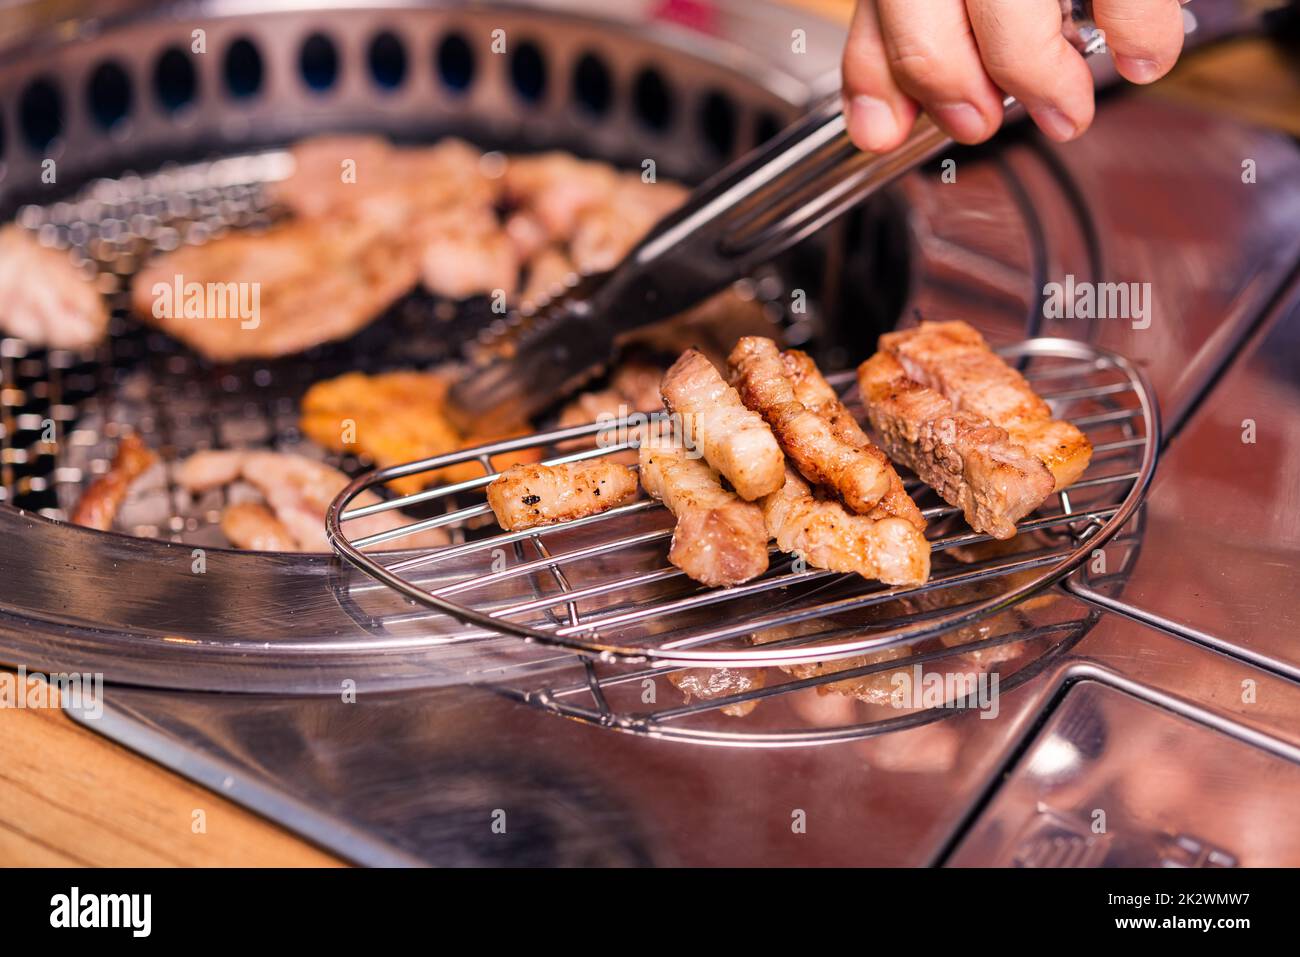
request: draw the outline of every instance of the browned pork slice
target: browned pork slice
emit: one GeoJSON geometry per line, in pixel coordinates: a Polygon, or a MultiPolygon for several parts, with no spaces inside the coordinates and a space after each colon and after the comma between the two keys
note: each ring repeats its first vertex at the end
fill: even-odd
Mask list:
{"type": "Polygon", "coordinates": [[[549,466],[540,464],[512,466],[487,487],[488,502],[504,530],[516,530],[574,520],[599,513],[625,503],[635,496],[637,488],[636,474],[624,465],[598,459],[549,466]]]}
{"type": "Polygon", "coordinates": [[[617,184],[619,174],[608,164],[580,159],[561,150],[530,155],[509,156],[502,183],[507,201],[527,212],[541,227],[546,236],[552,240],[567,242],[572,236],[582,214],[587,209],[607,203],[617,184]]]}
{"type": "Polygon", "coordinates": [[[792,384],[786,375],[779,349],[771,339],[750,336],[740,339],[729,358],[733,382],[745,405],[762,415],[771,428],[782,448],[805,477],[814,483],[832,489],[854,513],[863,514],[870,512],[890,489],[889,474],[892,469],[882,456],[872,455],[854,443],[843,440],[828,420],[812,411],[796,398],[792,384]]]}
{"type": "Polygon", "coordinates": [[[1054,479],[1045,464],[1009,438],[1008,433],[977,414],[956,409],[943,395],[910,379],[896,360],[887,352],[880,352],[859,366],[859,386],[872,423],[890,457],[911,469],[949,503],[961,509],[970,527],[1002,540],[1016,535],[1015,522],[1034,510],[1053,491],[1054,479]]]}
{"type": "Polygon", "coordinates": [[[964,321],[926,322],[912,329],[882,335],[879,347],[896,358],[908,377],[941,393],[959,410],[979,415],[1007,432],[1011,439],[1048,466],[1058,490],[1075,482],[1088,466],[1092,451],[1091,442],[1072,424],[1053,418],[1049,405],[1036,393],[1022,375],[991,350],[981,334],[964,321]]]}
{"type": "Polygon", "coordinates": [[[752,501],[778,490],[783,480],[784,456],[771,430],[761,416],[747,408],[736,391],[727,384],[709,360],[695,349],[687,349],[666,373],[660,386],[666,408],[679,417],[685,444],[701,452],[708,463],[728,480],[741,498],[752,501]]]}
{"type": "Polygon", "coordinates": [[[31,346],[78,349],[93,345],[105,337],[109,319],[108,311],[95,286],[79,272],[66,252],[41,245],[31,233],[17,225],[10,224],[0,229],[0,331],[23,340],[31,346]]]}
{"type": "Polygon", "coordinates": [[[781,490],[765,498],[761,504],[768,532],[783,552],[802,557],[810,566],[840,572],[848,572],[894,585],[920,584],[928,579],[930,568],[930,546],[924,536],[915,526],[903,519],[888,517],[879,520],[851,513],[839,501],[816,498],[808,485],[794,468],[787,467],[785,481],[781,490]]]}
{"type": "Polygon", "coordinates": [[[678,439],[649,428],[639,449],[641,482],[648,493],[665,504],[677,519],[669,560],[693,579],[710,586],[739,584],[761,575],[768,567],[768,536],[760,508],[722,487],[718,473],[694,452],[685,448],[678,439]]]}
{"type": "Polygon", "coordinates": [[[300,550],[299,544],[284,525],[266,505],[258,502],[240,502],[228,505],[222,512],[220,526],[223,533],[229,542],[237,548],[256,551],[296,552],[300,550]]]}
{"type": "Polygon", "coordinates": [[[199,246],[184,246],[153,259],[134,277],[131,299],[135,313],[215,361],[286,356],[322,343],[348,337],[365,326],[417,284],[418,268],[412,245],[370,223],[333,220],[287,222],[260,233],[232,232],[199,246]]]}
{"type": "Polygon", "coordinates": [[[841,401],[834,389],[821,374],[811,357],[799,350],[785,350],[781,355],[783,365],[794,391],[795,398],[827,422],[838,439],[859,449],[876,460],[885,472],[889,483],[888,489],[877,504],[867,515],[872,518],[898,517],[906,520],[923,532],[928,524],[906,489],[902,480],[883,450],[876,446],[863,430],[855,417],[841,401]]]}
{"type": "Polygon", "coordinates": [[[454,224],[456,216],[475,218],[480,211],[490,211],[500,193],[501,183],[485,173],[480,151],[464,141],[450,137],[428,147],[396,147],[381,138],[364,135],[328,135],[305,139],[290,149],[294,167],[290,176],[268,186],[269,197],[305,219],[337,218],[362,221],[389,230],[407,229],[421,236],[454,224]]]}

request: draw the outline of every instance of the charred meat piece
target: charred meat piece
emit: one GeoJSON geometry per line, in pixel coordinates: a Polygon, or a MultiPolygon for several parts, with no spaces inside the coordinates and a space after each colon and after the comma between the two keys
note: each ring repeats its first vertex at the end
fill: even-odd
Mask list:
{"type": "Polygon", "coordinates": [[[694,580],[710,586],[739,584],[763,574],[768,566],[768,537],[760,507],[723,488],[718,473],[695,453],[687,449],[676,439],[649,428],[640,445],[640,476],[643,487],[653,497],[663,502],[677,519],[668,559],[694,580]]]}
{"type": "MultiPolygon", "coordinates": [[[[327,507],[350,480],[347,475],[323,463],[296,454],[250,450],[218,450],[197,452],[176,465],[173,476],[178,485],[194,494],[237,482],[246,483],[260,492],[270,516],[247,508],[248,502],[231,503],[223,516],[222,527],[236,547],[255,548],[260,543],[290,551],[323,552],[330,550],[324,524],[327,507]]],[[[395,511],[384,511],[345,523],[345,533],[353,540],[406,525],[411,520],[395,511]]],[[[395,540],[394,548],[431,547],[446,544],[449,539],[442,529],[431,529],[395,540]]],[[[372,492],[365,491],[352,501],[353,508],[379,503],[380,498],[372,492]]]]}
{"type": "Polygon", "coordinates": [[[95,287],[76,268],[66,252],[42,246],[31,233],[16,225],[11,224],[0,228],[0,331],[21,339],[33,347],[79,349],[95,344],[104,338],[109,320],[108,311],[95,287]]]}
{"type": "Polygon", "coordinates": [[[603,512],[627,502],[635,496],[637,489],[636,474],[625,466],[602,460],[588,460],[558,465],[514,465],[486,487],[488,501],[502,529],[510,531],[574,520],[603,512]]]}
{"type": "MultiPolygon", "coordinates": [[[[663,369],[646,362],[631,360],[622,363],[611,376],[608,388],[579,394],[564,407],[556,425],[562,428],[604,421],[612,424],[634,412],[650,412],[661,406],[662,400],[659,391],[659,384],[663,376],[663,369]]],[[[608,460],[630,465],[637,462],[637,452],[633,448],[610,454],[608,460]]],[[[591,446],[591,436],[559,443],[558,447],[563,450],[591,446]]],[[[612,428],[608,439],[617,440],[623,438],[612,428]]],[[[597,441],[603,441],[607,436],[603,432],[597,435],[597,441]]]]}
{"type": "Polygon", "coordinates": [[[94,481],[83,493],[70,519],[73,524],[106,531],[111,529],[117,512],[135,481],[159,459],[136,434],[129,434],[122,438],[108,472],[94,481]]]}
{"type": "Polygon", "coordinates": [[[634,359],[623,360],[615,369],[610,380],[611,387],[626,398],[629,406],[632,410],[648,412],[662,408],[662,398],[659,387],[664,375],[663,366],[634,359]]]}
{"type": "Polygon", "coordinates": [[[562,292],[570,278],[576,274],[574,265],[565,253],[557,246],[545,246],[532,255],[527,262],[527,279],[519,295],[519,302],[522,307],[534,305],[552,298],[555,294],[562,292]]]}
{"type": "Polygon", "coordinates": [[[730,482],[742,499],[752,501],[778,490],[783,480],[784,456],[771,430],[761,417],[744,406],[738,393],[725,382],[710,361],[695,349],[688,349],[666,373],[661,384],[661,391],[666,408],[679,417],[685,444],[701,452],[707,462],[730,482]]]}
{"type": "Polygon", "coordinates": [[[878,503],[867,515],[872,518],[898,517],[908,521],[923,532],[928,523],[906,490],[902,480],[883,450],[876,446],[863,430],[854,416],[840,400],[834,389],[821,374],[811,357],[799,350],[787,350],[781,353],[782,363],[794,391],[795,398],[811,411],[825,420],[838,439],[875,458],[886,471],[889,487],[878,503]]]}
{"type": "Polygon", "coordinates": [[[879,348],[895,357],[908,377],[944,395],[957,409],[983,417],[1007,432],[1011,439],[1047,465],[1058,491],[1076,481],[1087,467],[1092,453],[1091,443],[1074,425],[1053,418],[1050,407],[1035,393],[1024,377],[990,349],[980,333],[963,321],[923,322],[916,328],[882,335],[879,348]]]}
{"type": "Polygon", "coordinates": [[[475,295],[501,295],[504,301],[514,301],[519,278],[520,262],[514,245],[506,234],[492,224],[490,228],[476,229],[472,225],[451,227],[435,235],[424,244],[421,253],[421,279],[424,286],[432,292],[454,299],[463,299],[475,295]]]}
{"type": "Polygon", "coordinates": [[[269,200],[288,209],[297,216],[315,218],[352,212],[370,196],[395,188],[387,172],[395,148],[386,140],[378,136],[345,134],[310,137],[295,144],[288,150],[293,166],[290,176],[266,185],[266,195],[269,200]]]}
{"type": "Polygon", "coordinates": [[[858,371],[860,389],[872,423],[891,457],[911,469],[949,503],[961,509],[970,527],[999,539],[1012,538],[1016,533],[1015,522],[1034,510],[1053,491],[1054,478],[1044,463],[1011,439],[1005,430],[974,413],[957,410],[943,395],[909,378],[891,354],[881,351],[861,365],[858,371]]]}
{"type": "MultiPolygon", "coordinates": [[[[350,373],[314,384],[302,398],[300,426],[305,434],[322,446],[338,452],[349,451],[363,455],[382,468],[440,455],[522,433],[522,428],[509,436],[465,435],[456,430],[443,413],[452,373],[396,371],[372,375],[350,373]]],[[[431,484],[450,484],[481,477],[486,473],[476,461],[469,461],[432,472],[425,472],[393,480],[388,484],[402,495],[412,494],[431,484]]],[[[539,454],[533,450],[499,454],[492,459],[495,469],[536,461],[539,454]]]]}
{"type": "Polygon", "coordinates": [[[463,141],[448,138],[431,147],[397,148],[378,138],[362,136],[325,136],[302,141],[291,150],[296,169],[290,177],[272,186],[271,196],[301,217],[323,222],[354,222],[384,235],[389,242],[407,244],[419,265],[421,282],[431,291],[455,300],[498,291],[512,299],[518,283],[520,259],[516,244],[502,227],[495,210],[502,184],[485,173],[481,152],[463,141]]]}
{"type": "Polygon", "coordinates": [[[295,166],[290,176],[269,186],[269,197],[302,218],[358,220],[391,231],[405,231],[423,239],[460,219],[476,218],[479,212],[491,212],[501,192],[501,183],[485,173],[480,150],[461,140],[449,138],[427,147],[396,147],[381,138],[362,135],[328,135],[305,139],[289,150],[295,166]]]}
{"type": "Polygon", "coordinates": [[[837,500],[816,498],[811,488],[793,468],[787,466],[783,489],[763,499],[762,508],[768,532],[783,552],[802,557],[810,566],[840,572],[849,572],[893,585],[921,584],[928,579],[930,568],[930,545],[921,532],[905,519],[889,517],[878,520],[851,513],[837,500]]]}
{"type": "Polygon", "coordinates": [[[368,223],[339,220],[303,221],[280,224],[260,233],[232,232],[199,246],[186,246],[153,259],[133,278],[132,302],[135,313],[210,359],[221,361],[289,355],[328,341],[347,338],[376,319],[385,309],[416,286],[418,269],[412,244],[368,223]]]}
{"type": "Polygon", "coordinates": [[[571,257],[578,269],[585,273],[605,271],[617,265],[641,240],[659,220],[683,203],[689,192],[684,187],[667,181],[645,182],[637,174],[624,174],[618,178],[609,194],[599,203],[587,206],[576,219],[570,244],[571,257]]]}
{"type": "Polygon", "coordinates": [[[827,420],[811,411],[796,399],[776,345],[772,340],[760,337],[745,337],[739,341],[729,357],[733,383],[745,404],[762,415],[770,426],[782,448],[804,476],[814,483],[834,490],[852,511],[861,514],[871,511],[889,489],[888,465],[855,445],[841,440],[827,420]]]}
{"type": "Polygon", "coordinates": [[[228,541],[236,548],[258,551],[295,552],[300,550],[299,543],[266,505],[256,502],[241,502],[228,505],[222,513],[220,526],[228,541]]]}
{"type": "MultiPolygon", "coordinates": [[[[761,668],[734,669],[730,668],[691,668],[668,673],[668,680],[683,693],[687,704],[694,698],[704,701],[740,694],[765,687],[766,681],[766,671],[761,668]]],[[[759,699],[725,705],[721,710],[722,714],[734,717],[745,717],[759,705],[759,699]]]]}
{"type": "Polygon", "coordinates": [[[529,213],[550,240],[567,242],[573,235],[582,214],[591,207],[607,203],[618,181],[618,173],[607,164],[580,159],[568,153],[554,151],[533,155],[513,156],[509,158],[503,177],[506,200],[529,213]]]}

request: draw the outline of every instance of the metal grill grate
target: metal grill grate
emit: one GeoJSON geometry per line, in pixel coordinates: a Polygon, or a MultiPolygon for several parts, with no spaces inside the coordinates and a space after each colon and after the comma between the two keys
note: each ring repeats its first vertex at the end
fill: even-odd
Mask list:
{"type": "MultiPolygon", "coordinates": [[[[557,430],[374,472],[355,480],[335,501],[326,520],[338,553],[379,581],[418,602],[477,627],[579,651],[598,660],[715,667],[812,665],[886,652],[972,624],[1031,595],[1077,567],[1131,518],[1155,470],[1159,430],[1156,406],[1142,373],[1124,359],[1078,342],[1040,338],[1000,351],[1019,365],[1059,416],[1073,422],[1094,441],[1094,458],[1084,477],[1020,523],[1020,534],[1009,543],[997,543],[966,528],[957,511],[914,480],[907,485],[930,523],[934,570],[930,581],[917,587],[889,587],[851,576],[794,568],[788,556],[777,555],[765,576],[737,587],[714,589],[698,586],[665,560],[673,522],[665,508],[647,499],[567,524],[505,533],[497,531],[482,491],[495,477],[489,459],[500,452],[533,448],[550,464],[613,455],[628,449],[628,443],[603,443],[609,423],[557,430]],[[466,461],[479,461],[485,476],[360,508],[347,507],[361,490],[466,461]],[[383,510],[413,506],[444,511],[388,532],[352,540],[344,533],[348,521],[383,510]],[[443,549],[398,556],[372,551],[434,526],[455,530],[461,541],[443,549]],[[587,446],[576,450],[558,448],[576,441],[587,446]]],[[[831,378],[852,408],[856,399],[851,373],[831,378]]],[[[602,687],[588,686],[599,707],[602,687]]]]}
{"type": "MultiPolygon", "coordinates": [[[[172,482],[172,465],[197,450],[228,448],[267,449],[306,455],[352,474],[371,464],[353,455],[328,453],[299,434],[299,400],[312,383],[349,372],[432,366],[458,357],[458,345],[488,326],[493,314],[486,296],[454,302],[416,290],[406,295],[375,322],[343,342],[329,343],[283,359],[215,364],[129,316],[130,277],[154,251],[207,242],[231,230],[264,228],[281,217],[263,187],[289,174],[293,159],[282,149],[167,167],[155,173],[96,180],[65,201],[22,207],[16,220],[45,245],[64,251],[96,284],[111,306],[110,334],[101,345],[82,351],[33,349],[20,340],[0,336],[0,501],[65,521],[88,484],[110,467],[119,438],[130,431],[145,436],[166,462],[136,482],[116,518],[117,531],[214,548],[226,543],[219,526],[229,490],[222,488],[191,496],[172,482]]],[[[807,336],[817,321],[816,312],[796,318],[784,308],[786,283],[775,268],[766,268],[738,287],[740,293],[761,303],[764,314],[793,341],[807,336]]]]}

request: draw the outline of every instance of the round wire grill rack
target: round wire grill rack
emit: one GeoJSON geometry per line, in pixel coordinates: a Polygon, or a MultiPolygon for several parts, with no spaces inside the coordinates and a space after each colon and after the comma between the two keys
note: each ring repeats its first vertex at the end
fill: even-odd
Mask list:
{"type": "MultiPolygon", "coordinates": [[[[800,568],[790,556],[776,555],[765,576],[729,589],[698,586],[665,560],[673,525],[668,511],[649,498],[569,523],[511,532],[497,530],[483,490],[497,477],[491,458],[504,452],[534,451],[549,465],[628,453],[637,420],[595,423],[522,437],[364,474],[335,499],[326,517],[329,537],[340,556],[407,598],[478,628],[572,650],[604,662],[723,668],[817,666],[907,646],[974,623],[1023,600],[1069,574],[1128,523],[1155,473],[1160,416],[1143,372],[1118,355],[1070,339],[1036,339],[998,350],[1009,361],[1015,361],[1060,417],[1070,420],[1093,440],[1094,459],[1081,479],[1019,523],[1019,534],[1006,544],[966,529],[957,511],[916,480],[907,483],[929,523],[934,566],[931,580],[919,586],[890,587],[853,576],[800,568]],[[483,477],[349,509],[357,495],[394,479],[427,473],[471,460],[484,467],[483,477]],[[395,508],[423,510],[424,516],[387,532],[350,540],[345,531],[348,521],[395,508]],[[373,550],[432,527],[452,532],[452,545],[400,556],[373,550]]],[[[858,400],[851,372],[829,377],[852,409],[858,400]]]]}

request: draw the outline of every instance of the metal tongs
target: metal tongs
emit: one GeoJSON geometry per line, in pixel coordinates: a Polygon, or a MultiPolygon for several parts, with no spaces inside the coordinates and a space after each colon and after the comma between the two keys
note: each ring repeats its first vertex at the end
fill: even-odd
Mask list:
{"type": "MultiPolygon", "coordinates": [[[[583,277],[570,289],[530,313],[513,313],[479,344],[479,366],[452,388],[449,414],[479,432],[492,425],[512,426],[532,417],[607,368],[621,335],[678,314],[746,275],[810,235],[907,172],[935,157],[954,142],[923,114],[901,146],[884,154],[863,153],[850,141],[838,96],[821,104],[771,140],[709,179],[692,193],[684,205],[661,221],[613,270],[583,277]]],[[[1064,36],[1087,57],[1105,49],[1105,35],[1093,24],[1088,0],[1062,0],[1064,36]]],[[[1019,104],[1009,96],[1003,100],[1006,110],[1019,104]]]]}

